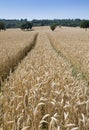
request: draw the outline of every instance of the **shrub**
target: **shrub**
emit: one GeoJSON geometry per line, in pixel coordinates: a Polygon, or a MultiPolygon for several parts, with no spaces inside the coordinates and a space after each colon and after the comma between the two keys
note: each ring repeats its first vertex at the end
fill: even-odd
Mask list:
{"type": "Polygon", "coordinates": [[[5,24],[2,22],[0,22],[0,31],[3,30],[7,29],[5,28],[5,24]]]}
{"type": "Polygon", "coordinates": [[[21,29],[26,30],[24,29],[29,30],[30,29],[31,30],[33,26],[34,25],[30,22],[26,22],[25,24],[22,24],[21,29]]]}
{"type": "Polygon", "coordinates": [[[80,26],[81,28],[85,28],[87,30],[88,27],[89,29],[89,20],[85,20],[83,21],[82,21],[80,26]]]}
{"type": "Polygon", "coordinates": [[[50,27],[53,32],[57,26],[56,24],[52,24],[50,27]]]}

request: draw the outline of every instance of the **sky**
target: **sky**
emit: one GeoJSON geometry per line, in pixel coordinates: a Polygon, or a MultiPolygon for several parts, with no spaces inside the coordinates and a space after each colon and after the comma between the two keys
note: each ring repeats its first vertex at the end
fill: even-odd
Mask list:
{"type": "Polygon", "coordinates": [[[23,19],[27,18],[28,20],[37,19],[74,19],[78,18],[83,19],[89,19],[89,0],[0,0],[0,19],[23,19]]]}

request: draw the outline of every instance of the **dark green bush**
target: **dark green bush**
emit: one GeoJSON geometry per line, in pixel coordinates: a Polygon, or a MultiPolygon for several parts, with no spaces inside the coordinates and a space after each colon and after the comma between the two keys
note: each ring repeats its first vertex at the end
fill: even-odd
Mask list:
{"type": "Polygon", "coordinates": [[[5,24],[2,22],[0,22],[0,31],[3,30],[7,29],[5,28],[5,24]]]}
{"type": "Polygon", "coordinates": [[[86,20],[82,21],[80,26],[81,28],[85,28],[85,29],[89,28],[89,20],[86,20]]]}
{"type": "Polygon", "coordinates": [[[53,25],[50,25],[51,30],[54,31],[57,26],[56,24],[51,24],[53,25]]]}
{"type": "Polygon", "coordinates": [[[29,30],[30,29],[31,30],[33,26],[34,25],[30,22],[26,22],[25,24],[22,24],[21,29],[26,30],[24,29],[29,30]]]}

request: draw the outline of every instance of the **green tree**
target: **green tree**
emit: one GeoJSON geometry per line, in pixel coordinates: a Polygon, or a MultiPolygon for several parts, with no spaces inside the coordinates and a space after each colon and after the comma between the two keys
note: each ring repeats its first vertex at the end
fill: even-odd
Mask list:
{"type": "Polygon", "coordinates": [[[83,21],[82,21],[80,26],[81,28],[85,28],[86,31],[88,27],[89,29],[89,20],[85,20],[83,21]]]}
{"type": "Polygon", "coordinates": [[[21,25],[21,29],[26,30],[24,29],[29,30],[30,29],[31,30],[33,26],[34,25],[30,22],[27,22],[21,25]]]}
{"type": "Polygon", "coordinates": [[[57,26],[56,24],[51,24],[50,27],[53,32],[57,26]]]}
{"type": "Polygon", "coordinates": [[[5,24],[2,22],[0,22],[0,31],[3,30],[7,29],[5,28],[5,24]]]}

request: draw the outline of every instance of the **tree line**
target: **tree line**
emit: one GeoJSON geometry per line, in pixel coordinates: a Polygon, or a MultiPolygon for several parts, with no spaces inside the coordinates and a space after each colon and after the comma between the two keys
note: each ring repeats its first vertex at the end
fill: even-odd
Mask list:
{"type": "MultiPolygon", "coordinates": [[[[33,19],[34,20],[30,21],[33,25],[34,26],[50,26],[52,24],[56,24],[62,26],[69,26],[73,27],[80,26],[80,24],[82,20],[78,19],[61,19],[47,20],[49,19],[43,20],[45,19],[41,20],[33,19]]],[[[0,22],[4,22],[6,26],[6,28],[20,28],[22,24],[26,23],[28,20],[26,19],[16,20],[12,20],[0,19],[0,22]]]]}
{"type": "Polygon", "coordinates": [[[61,19],[57,20],[58,19],[50,20],[36,20],[28,21],[27,19],[15,20],[9,20],[1,19],[0,22],[0,30],[5,30],[7,28],[20,28],[24,30],[27,29],[28,30],[32,28],[34,26],[50,26],[50,27],[53,31],[56,27],[57,26],[64,26],[75,27],[80,26],[82,28],[87,28],[85,29],[89,28],[89,20],[85,20],[75,19],[76,20],[72,19],[65,19],[59,20],[61,19]]]}

